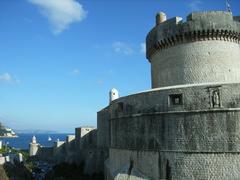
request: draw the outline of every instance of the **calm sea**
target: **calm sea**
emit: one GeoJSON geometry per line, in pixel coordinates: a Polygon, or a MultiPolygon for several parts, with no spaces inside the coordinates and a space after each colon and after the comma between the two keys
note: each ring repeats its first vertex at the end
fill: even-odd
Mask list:
{"type": "MultiPolygon", "coordinates": [[[[16,138],[0,138],[3,142],[8,143],[8,147],[9,146],[19,149],[28,149],[29,147],[29,143],[31,142],[33,134],[18,134],[18,137],[16,138]]],[[[65,141],[68,134],[36,134],[37,142],[38,143],[43,146],[49,147],[53,145],[53,142],[57,141],[58,138],[60,141],[63,140],[65,141]],[[48,137],[50,136],[52,140],[53,141],[48,141],[48,137]]]]}

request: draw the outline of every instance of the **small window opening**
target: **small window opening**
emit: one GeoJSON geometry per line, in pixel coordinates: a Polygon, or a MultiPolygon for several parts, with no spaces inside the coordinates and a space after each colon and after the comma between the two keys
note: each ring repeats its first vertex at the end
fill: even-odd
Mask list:
{"type": "Polygon", "coordinates": [[[182,105],[183,104],[182,99],[182,94],[173,94],[169,95],[169,101],[170,105],[182,105]]]}

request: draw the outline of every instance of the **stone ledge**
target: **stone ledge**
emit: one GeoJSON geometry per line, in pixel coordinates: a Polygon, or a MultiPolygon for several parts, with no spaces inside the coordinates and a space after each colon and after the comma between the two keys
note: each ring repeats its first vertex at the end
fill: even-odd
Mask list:
{"type": "Polygon", "coordinates": [[[115,120],[126,118],[136,117],[147,116],[157,115],[168,114],[176,114],[193,113],[201,113],[218,112],[231,112],[240,111],[240,108],[217,108],[213,109],[207,109],[199,110],[183,111],[176,111],[160,112],[148,113],[144,113],[128,115],[119,116],[119,117],[110,118],[110,121],[115,120]]]}
{"type": "Polygon", "coordinates": [[[110,149],[121,150],[128,150],[132,151],[145,152],[145,151],[150,152],[167,153],[174,153],[191,154],[240,154],[240,151],[191,151],[187,150],[189,151],[183,150],[166,150],[150,149],[145,149],[129,148],[125,148],[117,147],[111,146],[113,147],[109,147],[110,149]]]}

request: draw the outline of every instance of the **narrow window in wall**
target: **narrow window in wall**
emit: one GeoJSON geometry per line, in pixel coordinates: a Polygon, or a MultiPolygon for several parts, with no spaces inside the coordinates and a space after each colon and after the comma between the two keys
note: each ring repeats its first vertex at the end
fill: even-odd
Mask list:
{"type": "Polygon", "coordinates": [[[123,102],[119,102],[118,105],[118,111],[122,112],[124,107],[123,102]]]}
{"type": "Polygon", "coordinates": [[[169,104],[170,106],[175,105],[182,105],[183,103],[183,101],[182,94],[172,94],[170,95],[169,96],[169,104]]]}
{"type": "Polygon", "coordinates": [[[171,180],[172,179],[171,174],[171,168],[169,164],[169,162],[167,159],[166,170],[166,180],[171,180]]]}

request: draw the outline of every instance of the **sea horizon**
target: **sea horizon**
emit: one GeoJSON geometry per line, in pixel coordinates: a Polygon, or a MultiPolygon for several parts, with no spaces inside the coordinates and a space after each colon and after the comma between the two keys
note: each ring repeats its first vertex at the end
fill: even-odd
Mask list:
{"type": "Polygon", "coordinates": [[[37,144],[38,143],[42,146],[46,147],[50,147],[54,145],[52,144],[59,139],[60,141],[64,141],[66,140],[66,136],[70,134],[75,134],[73,133],[17,133],[17,136],[19,137],[0,137],[0,141],[3,141],[4,144],[8,144],[6,145],[16,149],[27,150],[28,150],[29,146],[29,144],[31,141],[33,136],[35,136],[37,140],[37,144]],[[48,140],[49,137],[51,137],[51,141],[48,140]]]}

